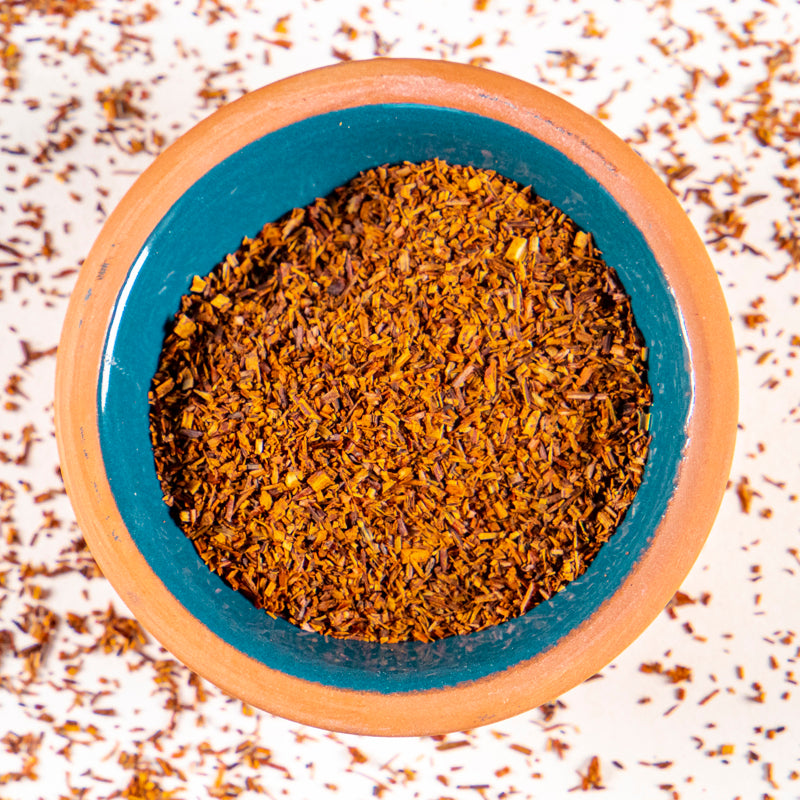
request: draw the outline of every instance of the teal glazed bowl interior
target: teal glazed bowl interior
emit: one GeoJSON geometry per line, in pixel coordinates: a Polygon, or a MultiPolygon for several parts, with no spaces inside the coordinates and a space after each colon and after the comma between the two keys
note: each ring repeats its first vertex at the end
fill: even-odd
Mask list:
{"type": "Polygon", "coordinates": [[[264,136],[223,161],[182,195],[150,236],[131,269],[115,307],[105,344],[98,398],[101,446],[110,484],[127,527],[153,570],[198,619],[244,652],[302,678],[368,691],[413,691],[475,679],[536,655],[582,622],[618,588],[648,544],[667,507],[685,443],[685,428],[693,397],[686,348],[677,307],[652,252],[624,211],[597,182],[553,148],[511,126],[458,110],[407,104],[389,104],[349,109],[313,117],[264,136]],[[155,471],[149,433],[148,392],[157,364],[166,328],[195,274],[205,275],[247,236],[254,237],[267,222],[328,193],[363,170],[381,164],[435,159],[493,170],[533,189],[590,231],[608,263],[616,269],[632,301],[635,317],[649,348],[649,376],[654,396],[651,415],[652,444],[641,487],[622,524],[582,577],[520,618],[471,635],[450,637],[431,643],[377,644],[318,635],[266,615],[210,572],[167,511],[155,471]]]}
{"type": "MultiPolygon", "coordinates": [[[[432,708],[449,697],[448,690],[477,683],[535,661],[588,622],[635,573],[668,512],[685,455],[696,397],[694,373],[697,352],[687,337],[686,320],[658,257],[626,208],[595,178],[557,147],[508,122],[441,103],[372,101],[307,117],[263,134],[224,158],[184,190],[150,232],[123,280],[106,325],[96,388],[97,427],[105,474],[127,534],[159,582],[198,623],[255,663],[312,686],[331,687],[337,696],[364,695],[380,717],[382,696],[433,696],[430,728],[416,721],[393,730],[391,721],[355,722],[367,713],[330,712],[316,720],[311,712],[262,703],[262,707],[322,727],[369,733],[429,733],[484,723],[522,710],[518,705],[452,713],[439,719],[432,708]],[[434,158],[495,171],[535,190],[592,235],[604,258],[617,272],[631,300],[635,318],[648,346],[648,375],[653,391],[650,431],[653,438],[641,486],[621,526],[581,577],[519,618],[479,632],[435,641],[382,644],[323,636],[270,617],[208,570],[163,503],[150,441],[148,393],[167,327],[196,274],[205,275],[247,236],[254,237],[265,223],[332,191],[363,170],[377,165],[434,158]]],[[[620,638],[619,651],[645,626],[620,638]]],[[[204,675],[202,656],[188,664],[204,675]]],[[[531,695],[530,707],[553,698],[531,695]]]]}

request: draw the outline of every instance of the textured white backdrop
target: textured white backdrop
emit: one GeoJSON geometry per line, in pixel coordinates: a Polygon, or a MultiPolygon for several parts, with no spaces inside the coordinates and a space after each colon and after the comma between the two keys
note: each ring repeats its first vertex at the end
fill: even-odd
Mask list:
{"type": "Polygon", "coordinates": [[[555,798],[582,791],[581,778],[597,755],[607,798],[800,798],[800,694],[796,673],[800,642],[800,384],[797,357],[800,352],[800,84],[800,4],[787,0],[706,3],[622,0],[551,2],[444,0],[271,0],[264,2],[181,0],[151,6],[140,0],[0,2],[0,53],[6,85],[0,92],[0,406],[0,799],[220,797],[555,798]],[[276,79],[346,57],[367,58],[376,54],[476,62],[544,86],[601,118],[667,178],[710,248],[729,306],[740,356],[740,432],[729,489],[710,539],[682,589],[693,602],[663,613],[637,641],[598,677],[566,694],[555,708],[532,711],[502,723],[443,739],[380,739],[325,733],[248,709],[205,683],[190,685],[191,674],[151,641],[120,654],[101,640],[109,604],[125,619],[127,611],[81,547],[72,512],[61,490],[52,425],[54,354],[26,360],[23,342],[36,354],[55,347],[76,270],[108,213],[158,150],[222,103],[276,79]],[[53,620],[37,675],[26,673],[25,649],[36,643],[29,622],[53,620]],[[130,92],[111,123],[104,112],[102,92],[130,92]],[[86,618],[86,633],[68,613],[86,618]]]}

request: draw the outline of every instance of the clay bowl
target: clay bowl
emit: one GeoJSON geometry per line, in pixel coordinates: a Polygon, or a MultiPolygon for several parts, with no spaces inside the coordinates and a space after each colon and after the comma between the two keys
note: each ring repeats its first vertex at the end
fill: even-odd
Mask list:
{"type": "Polygon", "coordinates": [[[334,730],[383,735],[423,735],[469,728],[505,718],[551,700],[598,671],[629,645],[662,610],[696,559],[716,515],[730,466],[737,420],[735,355],[728,314],[714,270],[699,238],[671,193],[630,148],[596,121],[553,95],[512,78],[476,68],[430,61],[378,60],[314,70],[256,91],[220,110],[178,140],[142,175],[109,218],[84,265],[68,311],[58,356],[56,422],[63,474],[80,526],[101,568],[137,619],[176,657],[227,692],[251,704],[300,722],[334,730]],[[533,188],[589,231],[626,286],[650,352],[649,374],[654,393],[651,452],[641,488],[621,527],[581,578],[522,617],[485,631],[431,643],[379,644],[333,639],[269,618],[206,569],[163,505],[149,441],[147,390],[157,362],[165,326],[195,273],[205,274],[246,235],[254,236],[265,222],[332,190],[366,167],[404,160],[419,161],[433,157],[492,169],[533,188]]]}

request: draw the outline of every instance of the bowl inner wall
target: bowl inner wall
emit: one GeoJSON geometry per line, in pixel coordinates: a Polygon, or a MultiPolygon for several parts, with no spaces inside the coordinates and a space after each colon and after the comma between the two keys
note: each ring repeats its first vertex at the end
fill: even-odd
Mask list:
{"type": "Polygon", "coordinates": [[[109,481],[126,528],[154,572],[188,611],[220,637],[258,661],[293,676],[343,688],[383,692],[425,690],[477,679],[528,659],[549,648],[586,619],[619,587],[649,544],[666,509],[680,461],[692,399],[688,349],[676,304],[656,261],[642,235],[610,194],[563,154],[525,132],[494,120],[453,109],[407,104],[361,107],[314,117],[263,136],[220,163],[184,193],[150,235],[129,272],[112,313],[104,348],[97,399],[101,447],[109,481]],[[148,389],[157,364],[165,330],[194,274],[206,274],[228,253],[237,250],[243,236],[255,237],[265,223],[330,192],[365,168],[387,163],[435,158],[492,169],[533,189],[591,232],[606,261],[616,269],[632,299],[635,316],[649,346],[649,377],[654,393],[651,426],[653,440],[643,482],[625,520],[582,577],[524,616],[485,631],[426,644],[414,642],[385,645],[336,639],[301,630],[282,620],[273,620],[209,572],[169,514],[156,477],[148,429],[148,389]]]}

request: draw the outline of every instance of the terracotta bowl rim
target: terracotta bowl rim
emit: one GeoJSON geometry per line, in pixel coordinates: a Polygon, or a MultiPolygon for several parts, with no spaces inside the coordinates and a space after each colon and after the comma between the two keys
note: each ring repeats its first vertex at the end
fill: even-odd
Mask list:
{"type": "Polygon", "coordinates": [[[227,692],[251,704],[306,724],[339,731],[381,735],[418,735],[454,731],[506,718],[557,697],[604,667],[644,630],[668,602],[697,558],[716,515],[729,473],[736,433],[738,390],[733,336],[723,294],[704,246],[674,195],[632,149],[596,120],[545,90],[490,70],[445,62],[410,59],[381,59],[336,65],[306,72],[259,89],[213,113],[166,149],[138,179],[108,219],[83,266],[67,312],[58,354],[55,407],[56,433],[64,479],[79,524],[101,569],[140,622],[174,655],[227,692]],[[670,504],[652,542],[620,589],[582,625],[566,634],[557,645],[524,663],[466,684],[420,692],[376,693],[342,689],[296,678],[265,666],[225,643],[189,613],[156,576],[135,545],[122,520],[107,479],[99,439],[96,394],[85,387],[97,388],[106,332],[119,289],[149,233],[182,193],[216,164],[257,137],[314,115],[378,102],[438,105],[488,116],[529,133],[566,154],[615,197],[636,224],[661,265],[682,318],[689,349],[693,404],[686,430],[687,442],[670,504]]]}

